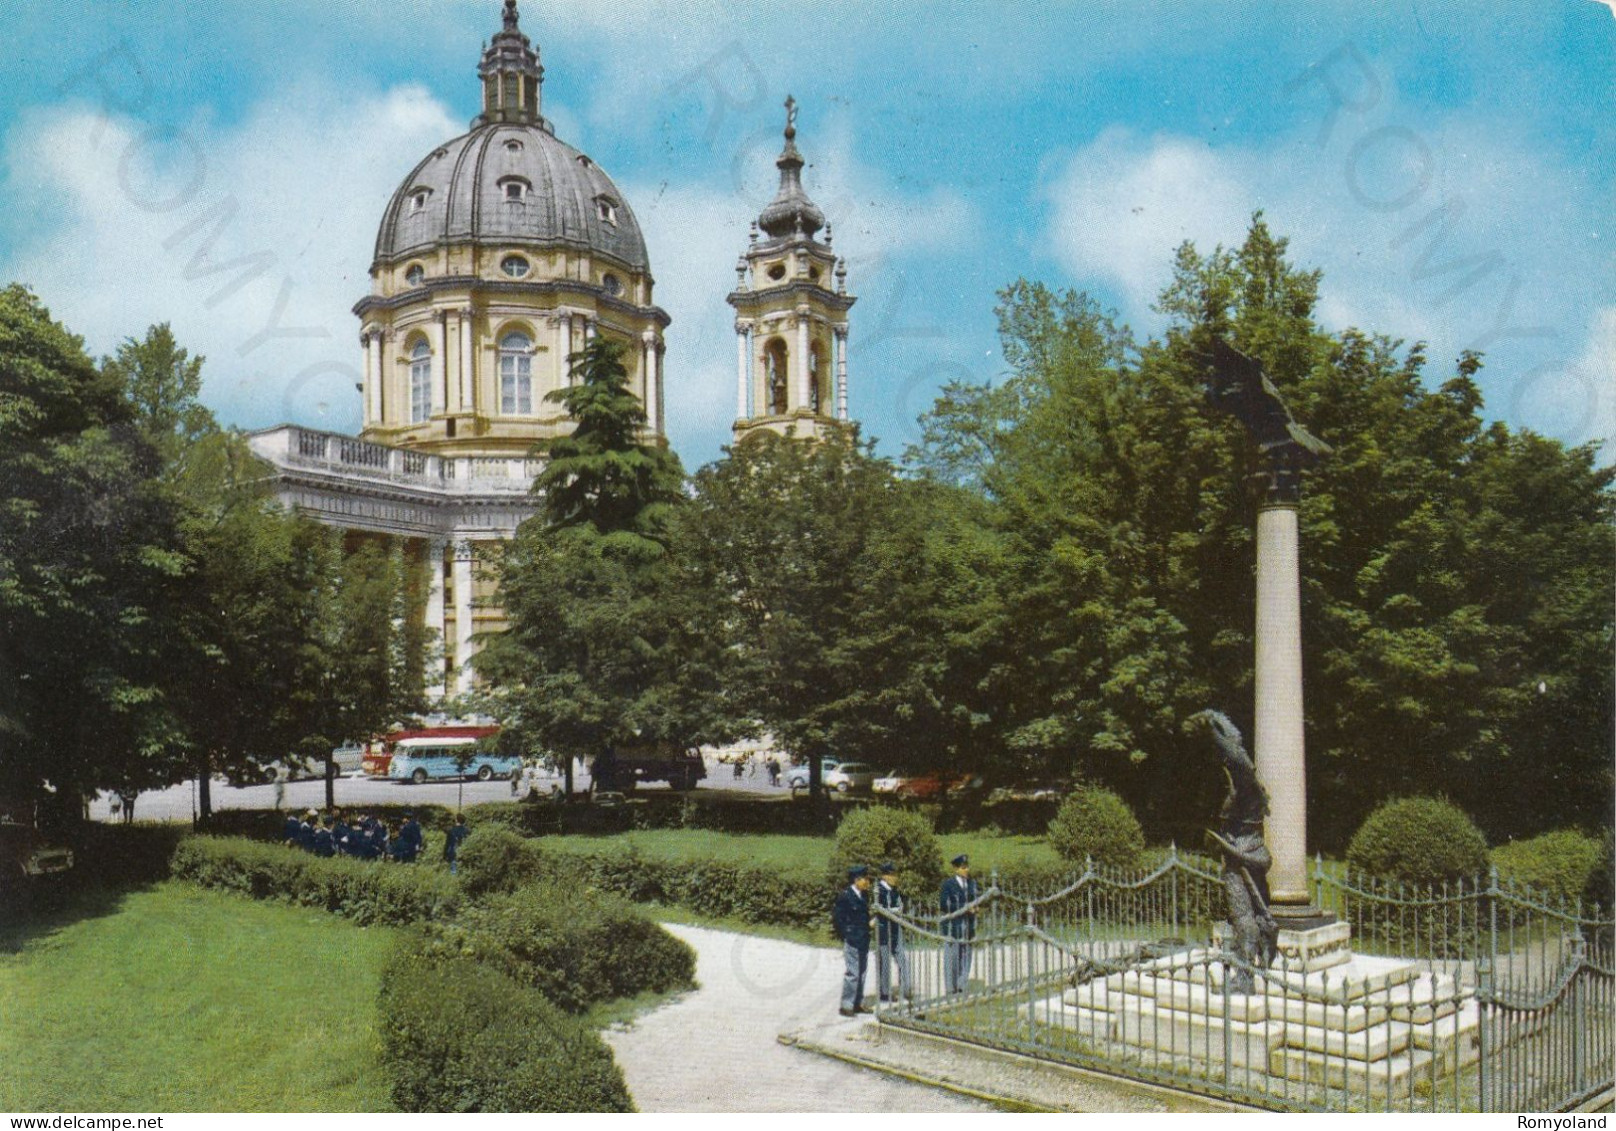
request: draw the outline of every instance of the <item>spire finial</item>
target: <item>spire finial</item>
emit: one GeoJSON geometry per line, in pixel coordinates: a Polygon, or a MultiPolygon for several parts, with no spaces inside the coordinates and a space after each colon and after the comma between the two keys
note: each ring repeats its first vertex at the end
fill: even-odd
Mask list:
{"type": "Polygon", "coordinates": [[[514,31],[518,29],[518,21],[517,0],[505,0],[503,15],[503,26],[508,31],[514,31]]]}
{"type": "Polygon", "coordinates": [[[787,114],[784,135],[788,141],[794,139],[796,134],[795,125],[797,114],[797,103],[793,96],[789,94],[784,104],[787,114]]]}

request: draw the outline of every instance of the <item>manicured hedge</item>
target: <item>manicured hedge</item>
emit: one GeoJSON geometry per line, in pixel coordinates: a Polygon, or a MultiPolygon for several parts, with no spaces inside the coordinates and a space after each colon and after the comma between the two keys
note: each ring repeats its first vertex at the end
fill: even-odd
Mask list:
{"type": "Polygon", "coordinates": [[[1115,792],[1093,785],[1080,785],[1066,797],[1048,827],[1048,842],[1063,859],[1079,868],[1091,859],[1097,866],[1130,869],[1137,866],[1145,845],[1142,827],[1129,806],[1115,792]]]}
{"type": "Polygon", "coordinates": [[[1483,879],[1489,870],[1489,858],[1485,838],[1468,815],[1444,798],[1412,797],[1386,801],[1369,814],[1351,840],[1346,853],[1347,863],[1360,874],[1424,886],[1483,879]]]}
{"type": "Polygon", "coordinates": [[[460,875],[469,893],[508,892],[532,882],[580,885],[635,901],[682,905],[700,914],[752,923],[816,928],[825,926],[834,890],[818,870],[788,872],[712,859],[670,860],[646,856],[629,847],[603,847],[600,851],[564,850],[539,838],[522,838],[506,829],[483,827],[469,836],[460,853],[460,875]]]}
{"type": "Polygon", "coordinates": [[[929,820],[919,812],[888,808],[869,808],[850,815],[840,824],[828,867],[827,886],[834,890],[846,884],[848,867],[859,864],[870,868],[873,882],[879,864],[889,861],[897,865],[899,888],[907,892],[932,892],[938,888],[945,873],[940,850],[929,820]]]}
{"type": "Polygon", "coordinates": [[[548,883],[531,885],[465,909],[455,921],[430,926],[432,952],[476,959],[541,992],[564,1011],[579,1012],[598,1002],[650,992],[694,988],[695,955],[691,949],[621,897],[548,883]]]}
{"type": "Polygon", "coordinates": [[[824,835],[833,832],[842,815],[861,806],[842,803],[829,804],[822,810],[805,798],[741,799],[696,793],[683,794],[664,792],[640,794],[619,805],[599,805],[581,799],[566,804],[544,798],[533,801],[485,803],[466,809],[468,824],[496,823],[527,836],[612,833],[644,829],[693,828],[740,833],[778,833],[824,835]]]}
{"type": "Polygon", "coordinates": [[[390,1077],[393,1102],[405,1112],[626,1112],[635,1110],[625,1084],[608,1048],[592,1029],[561,1011],[538,992],[473,959],[429,955],[419,937],[403,942],[383,971],[379,1000],[384,1066],[390,1077]]]}
{"type": "Polygon", "coordinates": [[[1492,851],[1492,861],[1502,881],[1529,889],[1554,903],[1559,902],[1569,905],[1584,895],[1596,870],[1601,866],[1605,848],[1600,839],[1572,829],[1551,832],[1500,846],[1492,851]]]}
{"type": "Polygon", "coordinates": [[[443,920],[455,914],[464,899],[459,884],[447,872],[419,866],[338,858],[321,858],[279,845],[237,838],[194,836],[181,841],[173,856],[173,875],[198,884],[251,896],[322,908],[366,924],[403,925],[434,918],[443,920]]]}

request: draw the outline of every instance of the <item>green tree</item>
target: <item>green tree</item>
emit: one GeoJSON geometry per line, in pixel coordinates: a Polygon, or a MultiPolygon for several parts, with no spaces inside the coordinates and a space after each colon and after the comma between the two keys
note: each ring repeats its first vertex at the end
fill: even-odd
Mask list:
{"type": "Polygon", "coordinates": [[[701,592],[702,637],[722,642],[723,676],[734,712],[808,762],[811,791],[820,791],[820,758],[832,754],[848,758],[888,756],[925,726],[940,726],[945,709],[928,684],[925,660],[935,647],[922,630],[925,529],[919,509],[905,507],[920,494],[907,490],[890,463],[873,457],[852,429],[838,429],[811,442],[764,433],[751,438],[694,476],[692,501],[679,516],[676,544],[689,591],[701,592]]]}
{"type": "Polygon", "coordinates": [[[676,456],[659,441],[644,437],[645,409],[628,387],[622,344],[602,335],[572,359],[575,384],[550,394],[576,423],[572,432],[547,444],[547,464],[533,485],[541,513],[523,524],[496,564],[509,629],[488,637],[473,663],[489,685],[482,702],[503,723],[502,742],[523,753],[541,751],[564,766],[569,794],[573,759],[593,759],[628,744],[665,742],[686,748],[723,737],[723,723],[713,712],[712,684],[702,673],[713,647],[687,630],[689,595],[676,586],[669,559],[667,525],[683,498],[683,473],[676,456]]]}

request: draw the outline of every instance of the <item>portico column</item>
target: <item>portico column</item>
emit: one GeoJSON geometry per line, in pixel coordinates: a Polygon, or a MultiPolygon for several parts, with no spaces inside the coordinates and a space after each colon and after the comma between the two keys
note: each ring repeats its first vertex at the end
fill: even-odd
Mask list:
{"type": "MultiPolygon", "coordinates": [[[[428,590],[425,617],[426,629],[436,633],[436,646],[441,649],[446,649],[445,628],[445,593],[444,580],[446,540],[439,538],[431,538],[426,541],[428,576],[428,590]]],[[[441,699],[446,691],[444,660],[440,657],[433,665],[427,688],[428,697],[434,700],[441,699]]]]}
{"type": "Polygon", "coordinates": [[[654,334],[650,331],[645,331],[642,335],[642,393],[648,428],[653,435],[657,432],[657,426],[655,400],[654,355],[654,334]]]}
{"type": "Polygon", "coordinates": [[[847,327],[844,325],[835,327],[834,336],[834,346],[836,354],[836,418],[844,422],[848,420],[847,354],[847,327]]]}
{"type": "Polygon", "coordinates": [[[1265,840],[1274,860],[1268,878],[1274,904],[1304,904],[1308,903],[1305,758],[1299,568],[1299,527],[1297,503],[1273,500],[1262,505],[1257,514],[1256,549],[1255,735],[1254,758],[1258,779],[1269,796],[1270,810],[1266,823],[1265,840]]]}
{"type": "Polygon", "coordinates": [[[810,375],[810,347],[809,343],[810,327],[809,309],[805,306],[797,307],[797,389],[796,408],[806,410],[811,407],[810,375]]]}
{"type": "Polygon", "coordinates": [[[456,643],[455,658],[457,666],[454,681],[454,689],[457,694],[466,694],[472,687],[472,672],[468,665],[472,652],[472,593],[474,578],[473,546],[469,541],[461,540],[456,542],[454,566],[454,591],[456,626],[456,643]]]}
{"type": "Polygon", "coordinates": [[[562,383],[564,387],[570,387],[573,383],[573,364],[570,357],[573,352],[573,319],[570,312],[560,315],[560,358],[563,369],[562,374],[562,383]]]}
{"type": "Polygon", "coordinates": [[[748,403],[749,377],[749,323],[736,323],[737,339],[737,400],[736,411],[737,419],[749,419],[748,403]]]}
{"type": "Polygon", "coordinates": [[[656,384],[656,409],[657,431],[659,435],[665,435],[666,429],[665,400],[665,372],[664,368],[665,346],[662,341],[658,339],[653,350],[656,384]]]}
{"type": "Polygon", "coordinates": [[[381,425],[381,336],[373,329],[362,335],[365,351],[365,408],[367,425],[381,425]]]}

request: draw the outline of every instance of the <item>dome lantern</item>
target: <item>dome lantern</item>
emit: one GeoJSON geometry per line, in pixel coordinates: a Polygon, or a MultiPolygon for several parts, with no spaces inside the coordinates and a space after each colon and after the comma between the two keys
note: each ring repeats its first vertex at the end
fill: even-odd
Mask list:
{"type": "Polygon", "coordinates": [[[516,0],[505,0],[502,30],[496,34],[484,50],[478,70],[483,89],[483,111],[472,123],[474,127],[492,123],[516,123],[545,126],[540,110],[544,69],[540,64],[538,51],[520,30],[516,0]]]}
{"type": "Polygon", "coordinates": [[[757,224],[770,238],[802,237],[811,238],[825,223],[824,213],[807,197],[801,183],[801,171],[805,163],[795,145],[797,106],[794,97],[788,95],[785,103],[787,121],[784,133],[785,145],[776,165],[780,172],[780,185],[775,198],[759,215],[757,224]]]}

